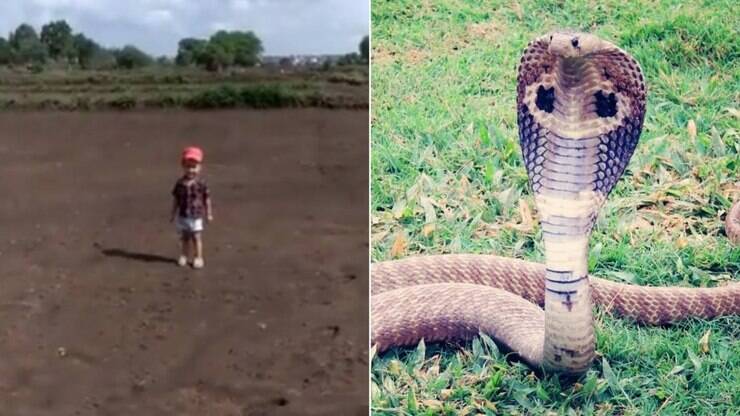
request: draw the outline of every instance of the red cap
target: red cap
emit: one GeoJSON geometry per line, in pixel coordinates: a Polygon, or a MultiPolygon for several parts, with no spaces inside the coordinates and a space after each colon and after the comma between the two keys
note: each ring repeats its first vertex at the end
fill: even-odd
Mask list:
{"type": "Polygon", "coordinates": [[[196,147],[186,147],[182,153],[182,161],[191,160],[201,163],[203,159],[203,152],[200,148],[196,147]]]}

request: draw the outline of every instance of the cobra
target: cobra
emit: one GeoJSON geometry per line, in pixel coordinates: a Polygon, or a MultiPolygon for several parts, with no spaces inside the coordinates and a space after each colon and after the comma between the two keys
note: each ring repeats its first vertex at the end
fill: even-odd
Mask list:
{"type": "MultiPolygon", "coordinates": [[[[644,324],[664,324],[692,316],[707,318],[740,313],[740,283],[714,288],[643,287],[616,283],[592,277],[588,275],[588,244],[599,210],[625,170],[638,142],[644,120],[647,90],[641,67],[635,59],[622,49],[591,34],[571,32],[556,32],[537,38],[526,47],[519,65],[517,89],[517,108],[520,146],[539,217],[544,243],[545,265],[494,256],[474,255],[426,256],[373,264],[372,271],[371,328],[372,341],[381,352],[390,347],[415,344],[421,339],[432,341],[470,338],[484,331],[531,366],[553,372],[577,375],[587,370],[595,356],[593,302],[644,324]]],[[[727,235],[736,239],[738,210],[736,206],[727,217],[727,235]]]]}

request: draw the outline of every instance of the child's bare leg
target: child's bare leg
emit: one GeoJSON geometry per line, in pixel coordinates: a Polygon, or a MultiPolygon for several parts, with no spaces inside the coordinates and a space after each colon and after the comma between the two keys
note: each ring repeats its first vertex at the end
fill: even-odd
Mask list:
{"type": "Polygon", "coordinates": [[[201,233],[196,231],[193,235],[193,239],[195,247],[195,257],[193,263],[194,267],[198,268],[203,267],[203,251],[201,233]]]}
{"type": "Polygon", "coordinates": [[[178,265],[182,266],[186,266],[189,256],[190,238],[188,233],[183,232],[181,235],[181,254],[178,260],[178,265]]]}

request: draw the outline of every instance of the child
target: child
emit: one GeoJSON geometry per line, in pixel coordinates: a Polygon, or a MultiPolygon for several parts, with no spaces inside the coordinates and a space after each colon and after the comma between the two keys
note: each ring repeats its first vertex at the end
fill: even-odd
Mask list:
{"type": "Polygon", "coordinates": [[[212,208],[209,190],[206,184],[199,176],[203,159],[203,153],[201,149],[196,147],[186,147],[182,153],[181,162],[184,174],[176,183],[172,192],[174,199],[170,222],[174,221],[181,238],[181,254],[177,262],[180,267],[187,265],[190,255],[192,255],[192,266],[197,269],[204,267],[201,233],[203,229],[203,217],[207,218],[209,222],[213,220],[212,208]]]}

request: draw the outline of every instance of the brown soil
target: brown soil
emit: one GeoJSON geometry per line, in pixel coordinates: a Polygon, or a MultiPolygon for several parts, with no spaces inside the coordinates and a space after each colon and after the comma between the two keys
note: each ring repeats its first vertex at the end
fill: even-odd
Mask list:
{"type": "Polygon", "coordinates": [[[0,401],[0,414],[17,415],[366,415],[368,410],[368,307],[367,224],[368,128],[366,111],[308,110],[261,111],[86,113],[1,113],[0,168],[0,401]],[[213,192],[215,219],[205,230],[206,269],[195,271],[176,267],[177,237],[168,217],[171,187],[179,174],[178,156],[182,146],[199,143],[205,151],[204,175],[213,192]]]}

